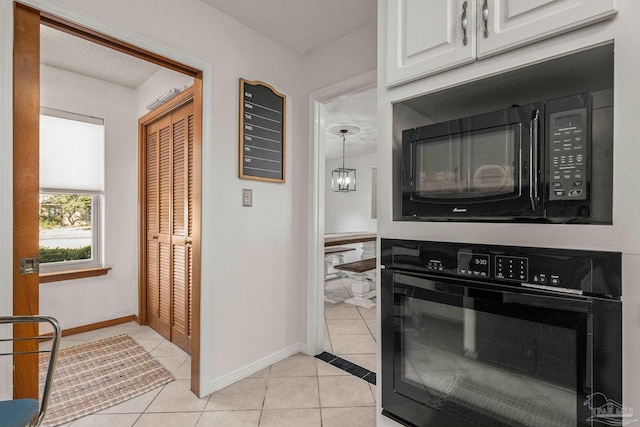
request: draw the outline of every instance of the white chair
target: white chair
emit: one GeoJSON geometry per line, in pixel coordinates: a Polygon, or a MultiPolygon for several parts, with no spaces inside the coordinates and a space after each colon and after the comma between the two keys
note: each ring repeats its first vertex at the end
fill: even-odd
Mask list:
{"type": "MultiPolygon", "coordinates": [[[[47,316],[0,316],[0,324],[8,324],[12,325],[30,323],[49,323],[53,329],[51,350],[19,351],[0,353],[0,356],[7,356],[18,357],[29,354],[49,353],[48,366],[42,394],[39,402],[35,399],[28,398],[0,401],[0,426],[7,427],[14,427],[39,426],[45,416],[48,404],[61,334],[61,330],[58,322],[55,318],[47,316]]],[[[49,338],[37,335],[28,337],[0,339],[0,342],[34,341],[38,342],[49,338]]]]}

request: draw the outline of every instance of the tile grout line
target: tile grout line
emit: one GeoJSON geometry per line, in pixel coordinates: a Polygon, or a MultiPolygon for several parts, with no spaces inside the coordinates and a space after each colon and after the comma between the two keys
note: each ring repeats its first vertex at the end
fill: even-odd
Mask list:
{"type": "Polygon", "coordinates": [[[322,403],[320,389],[320,376],[318,370],[318,365],[316,361],[316,367],[315,365],[316,371],[316,380],[318,392],[318,401],[320,416],[320,426],[322,427],[323,423],[322,408],[322,403]]]}

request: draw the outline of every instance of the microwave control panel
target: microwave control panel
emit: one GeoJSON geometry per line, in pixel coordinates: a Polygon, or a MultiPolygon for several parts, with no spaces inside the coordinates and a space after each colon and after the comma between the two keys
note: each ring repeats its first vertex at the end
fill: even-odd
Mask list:
{"type": "Polygon", "coordinates": [[[549,201],[568,200],[587,200],[587,167],[588,145],[586,107],[550,114],[549,132],[550,172],[549,201]]]}

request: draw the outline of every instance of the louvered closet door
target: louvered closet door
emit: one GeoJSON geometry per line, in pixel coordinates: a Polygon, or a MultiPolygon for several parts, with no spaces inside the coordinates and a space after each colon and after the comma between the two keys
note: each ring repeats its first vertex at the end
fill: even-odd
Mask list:
{"type": "Polygon", "coordinates": [[[191,347],[192,309],[192,252],[193,170],[193,103],[190,102],[147,127],[147,159],[146,194],[147,216],[147,258],[146,262],[147,274],[147,323],[162,335],[189,353],[191,347]]]}

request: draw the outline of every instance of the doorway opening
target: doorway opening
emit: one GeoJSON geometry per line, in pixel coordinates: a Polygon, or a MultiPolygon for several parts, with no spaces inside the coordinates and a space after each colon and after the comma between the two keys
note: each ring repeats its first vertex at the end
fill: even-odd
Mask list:
{"type": "Polygon", "coordinates": [[[339,264],[358,263],[363,260],[375,258],[376,228],[375,192],[376,150],[377,146],[375,72],[370,72],[310,95],[313,113],[313,190],[313,199],[311,203],[311,226],[310,237],[311,247],[309,263],[310,278],[309,301],[309,348],[314,355],[325,351],[371,371],[376,371],[376,336],[377,308],[375,296],[376,279],[375,268],[365,268],[362,274],[345,273],[334,268],[339,264]],[[329,133],[330,127],[355,126],[363,130],[360,140],[349,140],[350,136],[346,135],[345,152],[345,168],[356,168],[357,187],[355,192],[332,192],[332,170],[342,166],[342,139],[329,133]],[[338,247],[342,249],[332,253],[330,239],[340,239],[353,234],[359,235],[366,234],[369,242],[344,240],[338,247]],[[359,304],[357,294],[364,284],[374,296],[366,303],[359,304]]]}
{"type": "MultiPolygon", "coordinates": [[[[112,282],[125,283],[126,292],[114,291],[113,284],[88,283],[77,295],[55,296],[52,300],[69,302],[71,309],[61,311],[69,314],[92,311],[83,298],[92,293],[113,313],[112,318],[120,317],[122,309],[115,300],[110,303],[104,300],[108,294],[134,302],[133,306],[126,308],[127,313],[137,315],[139,323],[146,323],[145,314],[135,303],[138,292],[138,267],[129,260],[137,258],[137,186],[131,184],[138,179],[137,146],[138,118],[147,112],[146,106],[164,94],[166,85],[177,86],[181,92],[187,85],[192,86],[193,118],[193,144],[201,151],[202,137],[203,72],[199,69],[147,51],[99,32],[43,12],[17,5],[16,9],[31,15],[28,30],[30,34],[26,44],[16,45],[16,55],[36,57],[31,63],[37,71],[29,75],[29,86],[39,88],[34,104],[67,112],[105,119],[104,192],[98,191],[91,193],[90,206],[84,214],[78,214],[83,224],[88,222],[93,225],[92,238],[97,235],[103,254],[96,259],[104,268],[120,262],[118,268],[112,268],[112,282]],[[116,56],[129,58],[130,69],[122,69],[118,75],[100,75],[116,56]],[[84,60],[85,69],[77,68],[73,58],[49,50],[57,47],[66,49],[84,60]],[[141,80],[136,83],[127,79],[139,68],[135,61],[147,63],[149,74],[136,74],[141,80]],[[124,262],[118,261],[118,251],[124,244],[127,248],[128,259],[124,262]],[[90,210],[99,210],[104,221],[97,227],[90,210]],[[90,50],[79,49],[80,44],[90,50]]],[[[199,161],[191,172],[196,182],[193,202],[197,216],[191,218],[195,233],[190,244],[193,269],[191,278],[194,285],[191,297],[193,304],[191,357],[191,390],[199,395],[200,385],[200,302],[200,240],[201,171],[199,161]]],[[[37,314],[56,305],[40,302],[65,288],[53,285],[39,288],[36,274],[35,288],[25,297],[14,290],[14,313],[37,314]]],[[[38,127],[39,117],[33,108],[27,112],[14,109],[14,123],[31,123],[38,127]]],[[[37,391],[37,376],[28,375],[28,381],[14,381],[17,389],[22,383],[28,395],[34,388],[29,384],[34,383],[37,391]]],[[[36,189],[27,195],[37,204],[41,199],[42,188],[36,189]]],[[[36,131],[35,136],[29,139],[31,150],[38,150],[40,142],[36,131]]],[[[21,174],[22,163],[14,162],[14,176],[21,174]]],[[[35,242],[38,246],[37,222],[27,225],[36,229],[35,242]]],[[[58,207],[44,209],[54,216],[58,207]]],[[[67,274],[58,280],[78,279],[67,274]]],[[[145,295],[138,296],[140,306],[144,303],[145,295]]],[[[97,325],[105,322],[81,321],[97,325]]],[[[18,89],[15,97],[25,96],[18,89]]],[[[83,327],[71,327],[78,332],[83,327]]],[[[56,189],[62,195],[67,191],[56,189]]]]}

